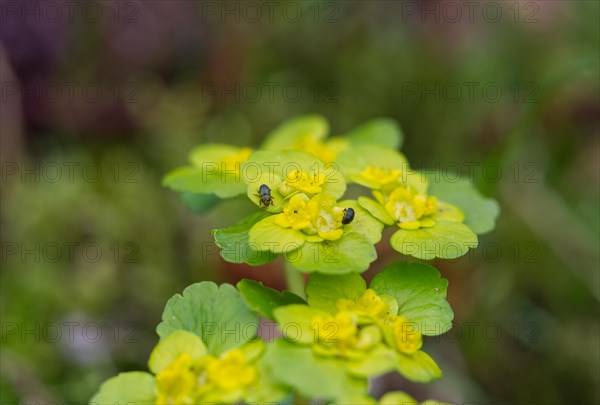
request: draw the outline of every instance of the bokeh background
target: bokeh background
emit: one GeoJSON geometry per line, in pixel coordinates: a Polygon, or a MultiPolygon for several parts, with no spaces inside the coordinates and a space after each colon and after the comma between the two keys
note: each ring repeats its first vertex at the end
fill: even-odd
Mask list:
{"type": "MultiPolygon", "coordinates": [[[[282,288],[280,263],[252,269],[223,263],[211,247],[211,228],[231,224],[244,214],[244,200],[226,202],[210,214],[194,215],[172,191],[161,187],[161,178],[168,170],[185,164],[188,150],[207,141],[257,146],[268,131],[287,118],[304,113],[321,113],[331,121],[332,134],[341,134],[371,118],[386,117],[398,120],[406,137],[402,149],[415,166],[471,175],[483,194],[497,199],[503,209],[495,231],[480,238],[480,247],[460,260],[434,262],[450,282],[449,299],[456,313],[456,327],[446,336],[425,342],[446,376],[430,385],[414,385],[389,375],[373,383],[376,396],[389,389],[406,389],[420,400],[430,397],[462,403],[600,404],[599,284],[600,14],[598,1],[346,1],[234,2],[145,0],[70,2],[2,0],[0,45],[2,170],[1,221],[1,402],[41,403],[86,402],[102,381],[120,371],[142,369],[158,337],[153,333],[167,299],[194,281],[233,282],[246,275],[282,288]]],[[[380,243],[378,267],[402,258],[380,243]]]]}

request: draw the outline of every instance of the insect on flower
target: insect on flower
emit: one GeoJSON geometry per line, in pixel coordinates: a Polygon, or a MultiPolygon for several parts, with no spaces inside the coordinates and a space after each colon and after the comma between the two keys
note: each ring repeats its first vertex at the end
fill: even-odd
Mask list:
{"type": "Polygon", "coordinates": [[[354,209],[350,208],[346,208],[348,209],[344,209],[344,215],[341,222],[342,222],[342,224],[346,225],[352,222],[354,218],[355,214],[355,213],[354,209]]]}
{"type": "Polygon", "coordinates": [[[266,184],[262,184],[259,188],[258,194],[260,205],[264,206],[265,208],[271,205],[273,205],[273,198],[271,195],[271,190],[266,184]]]}

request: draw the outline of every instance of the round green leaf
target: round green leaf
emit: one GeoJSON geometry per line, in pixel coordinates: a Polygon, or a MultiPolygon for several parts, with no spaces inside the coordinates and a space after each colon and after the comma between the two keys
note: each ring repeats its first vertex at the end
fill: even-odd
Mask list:
{"type": "Polygon", "coordinates": [[[308,137],[316,140],[320,140],[326,137],[329,130],[329,126],[327,121],[323,116],[316,115],[306,115],[297,117],[289,120],[283,123],[267,135],[262,145],[263,150],[278,151],[288,149],[297,141],[303,137],[308,137]]]}
{"type": "Polygon", "coordinates": [[[162,316],[162,321],[157,327],[157,332],[162,340],[177,330],[186,330],[194,333],[201,337],[210,354],[217,355],[227,350],[243,345],[254,338],[258,329],[258,317],[248,309],[237,290],[232,285],[224,284],[219,287],[213,282],[201,282],[189,286],[183,291],[183,295],[175,294],[167,303],[162,316]]]}
{"type": "Polygon", "coordinates": [[[354,361],[350,361],[348,365],[348,369],[351,373],[361,377],[373,377],[381,375],[397,369],[400,365],[399,364],[400,359],[397,352],[388,348],[383,345],[379,345],[370,352],[363,358],[354,361]]]}
{"type": "Polygon", "coordinates": [[[318,309],[305,305],[292,304],[274,309],[273,314],[285,338],[295,343],[307,344],[316,343],[316,331],[314,322],[314,318],[318,316],[327,316],[327,313],[318,309]]]}
{"type": "Polygon", "coordinates": [[[299,248],[305,243],[306,235],[300,231],[289,228],[283,228],[275,223],[275,215],[271,215],[258,222],[250,228],[248,235],[248,243],[251,248],[258,251],[269,251],[277,254],[282,253],[289,254],[299,248]]]}
{"type": "Polygon", "coordinates": [[[273,252],[256,250],[249,242],[249,231],[255,224],[270,215],[265,212],[258,212],[247,217],[240,223],[227,228],[217,229],[212,231],[217,246],[221,249],[220,254],[223,259],[231,263],[246,263],[255,266],[267,263],[275,259],[277,255],[273,252]]]}
{"type": "Polygon", "coordinates": [[[352,377],[346,371],[344,363],[333,358],[326,358],[315,355],[310,347],[297,345],[280,339],[268,345],[264,360],[265,364],[271,371],[272,376],[281,383],[291,387],[301,395],[310,398],[316,397],[325,399],[336,400],[352,397],[364,396],[368,389],[366,380],[352,377]]]}
{"type": "Polygon", "coordinates": [[[347,232],[355,232],[364,236],[373,244],[378,243],[381,239],[384,225],[377,219],[359,205],[357,201],[350,200],[346,200],[338,203],[337,205],[343,208],[351,208],[356,212],[353,220],[350,224],[344,225],[344,230],[347,232]]]}
{"type": "Polygon", "coordinates": [[[377,144],[392,149],[399,149],[403,140],[403,135],[399,126],[394,120],[383,118],[378,119],[374,119],[354,129],[345,135],[345,136],[351,143],[359,145],[368,144],[377,144]]]}
{"type": "Polygon", "coordinates": [[[181,199],[188,209],[197,214],[201,214],[206,212],[210,210],[218,204],[221,200],[221,199],[212,194],[205,194],[186,192],[181,192],[180,195],[181,199]]]}
{"type": "Polygon", "coordinates": [[[465,215],[465,219],[464,223],[477,234],[484,234],[494,229],[496,220],[500,212],[499,204],[493,199],[485,198],[479,193],[471,182],[466,179],[459,179],[449,178],[447,174],[440,172],[427,174],[430,183],[429,194],[437,197],[442,201],[448,202],[454,204],[460,208],[465,215]]]}
{"type": "Polygon", "coordinates": [[[345,233],[340,239],[333,241],[311,242],[305,242],[300,249],[294,252],[286,254],[285,258],[297,269],[304,272],[318,272],[328,274],[334,274],[359,273],[365,271],[373,261],[377,258],[377,254],[373,244],[364,236],[355,232],[345,233]]]}
{"type": "Polygon", "coordinates": [[[407,355],[402,353],[397,353],[400,359],[397,370],[401,374],[408,379],[414,382],[427,383],[442,376],[442,371],[432,358],[426,353],[420,350],[411,355],[407,355]]]}
{"type": "Polygon", "coordinates": [[[386,268],[374,277],[369,287],[379,294],[388,294],[395,298],[398,304],[398,314],[405,317],[424,335],[437,335],[447,332],[452,326],[453,312],[446,299],[448,280],[441,278],[438,270],[428,265],[419,263],[396,263],[386,268]]]}
{"type": "Polygon", "coordinates": [[[237,287],[240,293],[248,306],[262,316],[268,319],[274,319],[273,310],[279,307],[292,304],[306,304],[306,302],[299,296],[288,291],[284,291],[280,292],[272,288],[265,286],[260,282],[247,279],[238,282],[237,287]]]}
{"type": "Polygon", "coordinates": [[[229,198],[246,193],[246,185],[239,174],[226,173],[215,171],[208,171],[201,168],[187,166],[175,169],[164,176],[162,184],[176,191],[200,194],[213,194],[220,198],[229,198]]]}
{"type": "Polygon", "coordinates": [[[316,273],[311,275],[307,283],[306,288],[307,299],[310,306],[319,309],[332,313],[338,312],[336,303],[340,299],[346,299],[355,300],[361,297],[366,290],[366,283],[363,277],[358,274],[354,273],[342,275],[328,275],[316,273]]]}
{"type": "Polygon", "coordinates": [[[463,212],[456,206],[452,204],[445,202],[440,201],[438,204],[438,209],[436,213],[431,216],[436,221],[463,222],[465,217],[463,212]]]}
{"type": "Polygon", "coordinates": [[[122,373],[104,382],[97,393],[90,399],[89,405],[125,405],[133,403],[137,405],[149,404],[154,404],[155,394],[155,388],[154,377],[147,372],[130,372],[122,373]]]}
{"type": "Polygon", "coordinates": [[[477,247],[478,241],[477,237],[468,226],[462,223],[445,221],[438,221],[434,226],[427,228],[422,228],[414,230],[410,230],[400,229],[394,233],[390,239],[391,246],[397,251],[403,254],[426,260],[430,260],[434,258],[453,259],[462,256],[467,253],[468,249],[477,247]]]}
{"type": "Polygon", "coordinates": [[[180,355],[186,353],[190,355],[194,360],[207,354],[207,349],[199,336],[191,332],[181,330],[177,330],[172,333],[162,340],[158,344],[151,353],[148,364],[151,372],[157,374],[170,364],[180,355]]]}
{"type": "Polygon", "coordinates": [[[284,399],[290,395],[290,388],[277,382],[270,370],[264,363],[262,356],[255,364],[258,370],[260,377],[247,392],[244,403],[249,404],[266,404],[270,403],[274,404],[281,403],[281,404],[285,403],[284,399]]]}
{"type": "Polygon", "coordinates": [[[387,225],[394,225],[395,221],[387,212],[383,206],[378,202],[370,198],[364,196],[360,196],[357,201],[359,205],[367,211],[375,218],[387,225]]]}

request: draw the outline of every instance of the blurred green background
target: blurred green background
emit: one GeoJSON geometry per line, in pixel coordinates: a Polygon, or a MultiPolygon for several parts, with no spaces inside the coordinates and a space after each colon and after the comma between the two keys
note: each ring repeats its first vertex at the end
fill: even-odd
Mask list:
{"type": "MultiPolygon", "coordinates": [[[[161,187],[161,177],[172,168],[185,164],[188,150],[205,141],[257,146],[266,133],[285,119],[301,113],[321,113],[330,120],[333,134],[341,134],[373,117],[391,117],[400,123],[406,138],[402,149],[417,168],[435,168],[472,176],[482,194],[498,199],[503,209],[495,231],[480,238],[480,248],[459,260],[433,262],[450,281],[449,299],[455,311],[456,327],[446,336],[425,343],[446,374],[430,386],[410,384],[398,377],[385,376],[372,384],[375,396],[389,389],[406,389],[422,400],[430,397],[453,402],[563,404],[600,404],[599,284],[600,12],[598,1],[368,1],[237,2],[177,1],[58,2],[3,0],[0,57],[2,91],[0,127],[2,144],[1,283],[2,350],[0,388],[2,402],[86,402],[103,380],[119,371],[142,369],[157,338],[154,332],[167,298],[194,281],[234,282],[243,276],[263,279],[268,285],[283,287],[278,262],[263,269],[223,264],[211,242],[210,229],[232,223],[244,214],[243,200],[226,202],[209,214],[193,215],[173,192],[161,187]]],[[[381,242],[377,267],[401,258],[381,242]]]]}

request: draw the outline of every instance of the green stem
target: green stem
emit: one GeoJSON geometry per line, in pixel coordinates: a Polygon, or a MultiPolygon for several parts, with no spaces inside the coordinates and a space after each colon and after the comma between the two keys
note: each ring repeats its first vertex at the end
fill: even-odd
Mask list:
{"type": "Polygon", "coordinates": [[[289,262],[285,261],[284,269],[285,273],[285,277],[288,290],[298,295],[303,298],[305,298],[305,286],[304,281],[303,274],[293,267],[289,262]]]}

